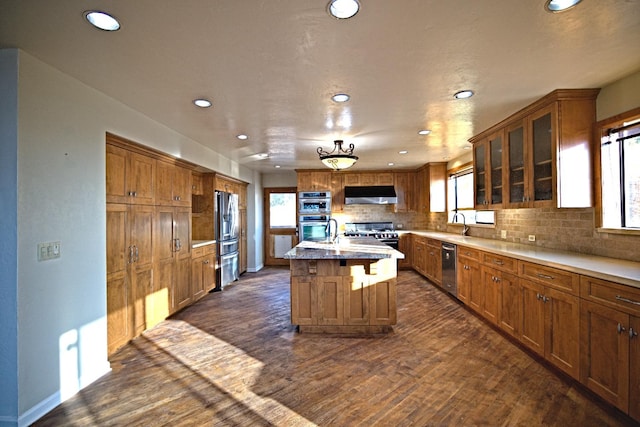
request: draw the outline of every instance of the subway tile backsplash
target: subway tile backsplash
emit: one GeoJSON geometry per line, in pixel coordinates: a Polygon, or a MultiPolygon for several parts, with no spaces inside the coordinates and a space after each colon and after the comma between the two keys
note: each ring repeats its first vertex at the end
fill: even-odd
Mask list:
{"type": "MultiPolygon", "coordinates": [[[[529,209],[505,209],[496,211],[496,228],[471,226],[469,236],[514,242],[547,248],[636,261],[640,261],[640,236],[604,233],[596,231],[594,224],[594,208],[567,209],[545,208],[533,208],[529,209]],[[507,239],[500,239],[501,230],[507,230],[507,239]],[[528,235],[535,235],[535,242],[528,242],[528,235]]],[[[404,229],[443,231],[457,234],[461,231],[459,226],[448,226],[446,213],[419,214],[415,213],[395,213],[392,205],[347,205],[341,214],[333,214],[340,223],[350,222],[391,221],[395,224],[402,224],[404,229]]]]}

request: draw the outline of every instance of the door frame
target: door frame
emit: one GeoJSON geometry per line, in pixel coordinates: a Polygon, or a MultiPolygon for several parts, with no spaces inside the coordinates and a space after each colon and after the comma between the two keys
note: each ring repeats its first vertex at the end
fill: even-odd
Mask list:
{"type": "Polygon", "coordinates": [[[296,246],[298,242],[297,228],[298,218],[297,206],[298,200],[297,191],[297,187],[271,187],[263,189],[264,223],[265,227],[264,240],[264,262],[265,266],[289,266],[289,260],[280,258],[275,258],[271,256],[271,235],[292,235],[292,246],[296,246]],[[294,228],[279,229],[271,230],[270,223],[270,195],[273,193],[293,193],[296,197],[296,223],[294,228]]]}

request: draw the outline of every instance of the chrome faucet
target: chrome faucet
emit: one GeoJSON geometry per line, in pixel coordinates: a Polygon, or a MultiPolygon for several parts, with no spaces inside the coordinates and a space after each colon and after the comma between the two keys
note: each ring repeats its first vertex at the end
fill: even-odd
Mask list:
{"type": "Polygon", "coordinates": [[[328,241],[333,242],[331,243],[335,242],[338,236],[338,225],[337,221],[333,218],[329,218],[325,227],[325,235],[328,241]],[[331,231],[331,225],[332,221],[335,225],[335,233],[332,238],[331,231]]]}
{"type": "Polygon", "coordinates": [[[462,216],[463,222],[462,236],[466,236],[469,230],[469,228],[470,227],[466,226],[466,219],[463,213],[459,212],[456,212],[453,217],[452,219],[452,223],[455,223],[458,216],[458,215],[462,216]]]}

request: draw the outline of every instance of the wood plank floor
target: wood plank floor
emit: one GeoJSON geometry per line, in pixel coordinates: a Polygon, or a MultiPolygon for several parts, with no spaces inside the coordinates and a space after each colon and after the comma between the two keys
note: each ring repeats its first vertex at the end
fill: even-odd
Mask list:
{"type": "Polygon", "coordinates": [[[113,356],[111,372],[39,420],[36,426],[308,426],[312,425],[365,426],[616,426],[635,425],[627,416],[599,401],[574,382],[561,378],[467,311],[464,307],[413,272],[401,271],[398,282],[398,323],[390,335],[365,337],[336,337],[297,333],[289,323],[289,277],[287,269],[267,268],[258,273],[248,273],[221,293],[214,293],[143,334],[113,356]]]}

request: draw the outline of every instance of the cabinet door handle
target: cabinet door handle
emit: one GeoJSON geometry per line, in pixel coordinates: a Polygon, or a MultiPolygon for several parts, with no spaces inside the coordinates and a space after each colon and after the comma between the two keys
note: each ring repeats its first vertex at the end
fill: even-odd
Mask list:
{"type": "Polygon", "coordinates": [[[209,264],[209,260],[205,260],[203,263],[206,265],[209,264]]]}
{"type": "Polygon", "coordinates": [[[129,247],[129,255],[128,264],[132,264],[134,261],[134,246],[132,245],[130,246],[129,247]]]}
{"type": "Polygon", "coordinates": [[[536,299],[540,300],[542,299],[542,295],[539,293],[536,294],[536,299]]]}
{"type": "Polygon", "coordinates": [[[139,250],[137,246],[138,245],[134,245],[135,251],[135,257],[134,262],[139,262],[139,250]]]}
{"type": "Polygon", "coordinates": [[[551,299],[551,298],[544,296],[543,297],[543,302],[546,303],[550,301],[551,299]]]}
{"type": "Polygon", "coordinates": [[[504,262],[499,260],[494,260],[494,263],[497,265],[504,265],[504,262]]]}
{"type": "Polygon", "coordinates": [[[619,295],[616,295],[615,298],[616,300],[632,304],[636,305],[640,305],[640,302],[631,300],[623,297],[619,295]]]}
{"type": "Polygon", "coordinates": [[[638,336],[638,332],[636,331],[631,327],[629,329],[629,338],[631,339],[638,336]]]}
{"type": "Polygon", "coordinates": [[[554,280],[554,277],[552,276],[539,273],[538,272],[537,276],[544,279],[550,280],[554,280]]]}
{"type": "Polygon", "coordinates": [[[627,330],[619,323],[618,323],[617,327],[617,331],[619,334],[627,330]]]}

